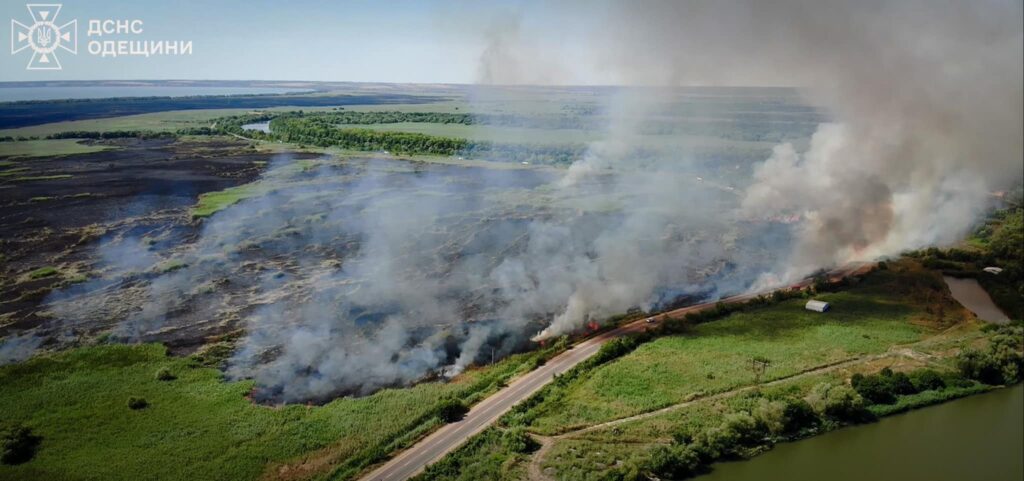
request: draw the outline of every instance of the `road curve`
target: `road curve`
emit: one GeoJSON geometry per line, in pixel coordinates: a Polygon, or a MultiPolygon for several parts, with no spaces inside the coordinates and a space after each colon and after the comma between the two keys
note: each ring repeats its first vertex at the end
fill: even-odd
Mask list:
{"type": "MultiPolygon", "coordinates": [[[[594,354],[607,342],[627,334],[642,332],[652,325],[643,318],[585,340],[550,360],[542,366],[513,380],[509,385],[472,407],[461,421],[447,424],[361,478],[361,481],[403,481],[420,473],[428,466],[460,446],[472,436],[481,432],[496,421],[516,404],[526,399],[553,379],[556,374],[562,374],[594,354]]],[[[694,305],[652,316],[656,320],[681,317],[688,313],[711,308],[718,302],[731,303],[746,301],[764,293],[754,293],[734,296],[717,301],[694,305]]],[[[847,267],[830,272],[830,278],[834,279],[865,271],[864,264],[853,267],[847,267]]],[[[810,279],[786,288],[804,288],[810,284],[810,279]]]]}
{"type": "MultiPolygon", "coordinates": [[[[472,407],[462,420],[444,426],[396,456],[361,479],[365,481],[403,481],[420,473],[428,465],[438,460],[461,445],[471,437],[487,428],[516,404],[524,400],[551,381],[556,374],[562,374],[594,354],[607,342],[627,334],[643,332],[649,325],[643,318],[612,330],[594,336],[551,359],[542,366],[515,379],[506,387],[472,407]]],[[[716,302],[710,302],[680,309],[655,316],[656,320],[666,316],[675,318],[690,312],[702,310],[714,306],[716,302]]],[[[754,295],[743,295],[729,298],[723,302],[737,302],[754,297],[754,295]]]]}

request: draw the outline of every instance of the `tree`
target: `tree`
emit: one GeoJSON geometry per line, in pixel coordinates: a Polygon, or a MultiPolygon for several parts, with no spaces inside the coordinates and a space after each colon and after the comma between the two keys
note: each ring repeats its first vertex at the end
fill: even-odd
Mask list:
{"type": "Polygon", "coordinates": [[[946,387],[946,383],[936,371],[929,369],[921,369],[910,373],[911,381],[918,391],[935,390],[939,390],[946,387]]]}
{"type": "Polygon", "coordinates": [[[822,383],[813,387],[806,400],[816,411],[836,421],[857,423],[871,421],[875,417],[864,407],[864,400],[858,393],[848,386],[844,385],[836,385],[828,383],[822,383]]]}
{"type": "Polygon", "coordinates": [[[887,383],[879,376],[867,376],[857,373],[851,379],[851,385],[859,395],[869,402],[875,404],[891,404],[896,401],[896,397],[891,391],[887,383]]]}
{"type": "Polygon", "coordinates": [[[992,236],[989,246],[992,253],[998,258],[1011,259],[1019,259],[1020,254],[1024,245],[1024,209],[1018,208],[1004,218],[1003,224],[1000,227],[992,236]]]}
{"type": "Polygon", "coordinates": [[[820,422],[820,420],[810,405],[805,401],[801,399],[789,399],[786,404],[783,414],[783,433],[791,435],[796,434],[805,429],[816,427],[820,422]]]}

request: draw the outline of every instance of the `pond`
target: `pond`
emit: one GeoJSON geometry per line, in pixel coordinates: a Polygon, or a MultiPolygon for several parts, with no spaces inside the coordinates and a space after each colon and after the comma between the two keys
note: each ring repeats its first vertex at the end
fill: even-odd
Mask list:
{"type": "Polygon", "coordinates": [[[876,423],[843,429],[805,440],[777,445],[773,450],[751,460],[716,464],[711,474],[696,478],[702,481],[803,481],[861,481],[865,480],[944,481],[964,480],[1017,481],[1024,479],[1024,387],[1019,385],[885,418],[876,423]]]}
{"type": "Polygon", "coordinates": [[[270,124],[269,120],[264,122],[253,123],[241,125],[241,128],[246,131],[259,131],[265,133],[270,133],[270,124]]]}

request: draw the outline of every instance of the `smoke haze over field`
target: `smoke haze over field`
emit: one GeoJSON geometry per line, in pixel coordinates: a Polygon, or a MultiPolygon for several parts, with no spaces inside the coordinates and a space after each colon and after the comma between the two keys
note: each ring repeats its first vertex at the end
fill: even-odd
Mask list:
{"type": "MultiPolygon", "coordinates": [[[[583,156],[564,171],[512,171],[356,160],[341,162],[325,159],[310,170],[281,158],[263,176],[269,194],[237,204],[205,221],[196,241],[170,253],[181,265],[136,282],[119,293],[54,295],[49,308],[63,318],[105,315],[109,302],[139,306],[117,332],[127,339],[144,339],[182,311],[204,319],[239,319],[245,333],[229,366],[229,376],[255,378],[265,399],[301,401],[407,384],[442,369],[451,374],[488,359],[490,346],[501,356],[525,347],[538,330],[556,336],[629,309],[663,307],[688,296],[706,297],[781,284],[835,264],[895,254],[906,249],[955,241],[974,224],[990,192],[1019,182],[1022,174],[1022,11],[1020,2],[790,2],[609,2],[606,20],[579,32],[586,56],[539,43],[530,26],[513,17],[494,21],[478,67],[480,86],[468,88],[476,111],[505,95],[512,106],[524,92],[488,85],[579,82],[581,72],[596,71],[622,85],[660,87],[608,89],[607,95],[581,94],[604,127],[583,156]],[[750,168],[734,150],[764,143],[763,138],[735,140],[735,132],[710,132],[720,152],[703,158],[693,125],[749,127],[747,123],[715,117],[768,116],[767,124],[786,127],[750,168]],[[806,118],[821,120],[815,112],[784,99],[789,92],[675,88],[692,85],[796,85],[833,120],[805,130],[806,118]],[[679,126],[658,126],[679,109],[693,109],[679,126]],[[650,129],[668,129],[655,144],[650,129]],[[795,219],[785,227],[764,219],[795,219]]],[[[156,262],[139,238],[102,246],[103,257],[132,263],[109,270],[141,270],[156,262]]],[[[20,340],[9,347],[18,354],[34,345],[20,340]]]]}
{"type": "MultiPolygon", "coordinates": [[[[827,108],[841,123],[821,126],[806,152],[782,144],[755,172],[755,182],[747,190],[742,209],[750,215],[799,214],[804,218],[788,269],[765,280],[790,280],[819,266],[898,253],[903,249],[958,240],[975,221],[989,192],[1020,183],[1022,172],[1022,10],[1020,2],[869,1],[859,2],[793,0],[776,2],[652,1],[639,3],[612,2],[606,22],[583,42],[592,46],[597,65],[621,85],[789,85],[803,88],[814,102],[827,108]]],[[[490,83],[517,82],[530,68],[521,55],[507,61],[517,66],[515,75],[506,79],[487,77],[490,83]]],[[[502,51],[517,51],[507,34],[501,37],[502,51]]],[[[505,63],[491,54],[483,59],[487,65],[505,63]]],[[[630,117],[643,117],[642,106],[626,114],[630,117]]],[[[556,45],[546,55],[558,57],[556,45]]],[[[628,135],[628,128],[611,131],[628,135]]]]}

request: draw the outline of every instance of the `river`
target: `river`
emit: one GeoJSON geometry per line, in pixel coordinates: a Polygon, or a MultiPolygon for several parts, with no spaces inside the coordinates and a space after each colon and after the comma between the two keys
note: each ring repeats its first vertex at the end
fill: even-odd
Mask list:
{"type": "Polygon", "coordinates": [[[988,481],[1021,481],[1024,477],[1024,387],[1019,385],[885,418],[876,423],[842,429],[797,442],[780,444],[770,451],[749,461],[718,463],[710,474],[697,478],[701,481],[822,481],[862,481],[866,480],[935,481],[983,480],[988,481]]]}

